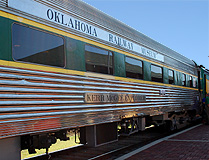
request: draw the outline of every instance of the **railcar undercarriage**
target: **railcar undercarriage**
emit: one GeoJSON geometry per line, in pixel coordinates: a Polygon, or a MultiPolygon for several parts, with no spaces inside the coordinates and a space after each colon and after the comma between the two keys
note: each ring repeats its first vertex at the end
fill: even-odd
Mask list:
{"type": "MultiPolygon", "coordinates": [[[[75,137],[78,137],[79,141],[78,143],[94,147],[108,143],[118,140],[118,136],[128,136],[137,132],[142,131],[148,128],[153,127],[161,127],[162,130],[173,131],[180,128],[184,127],[190,123],[195,116],[194,111],[182,111],[180,112],[172,112],[161,115],[150,116],[146,116],[123,118],[119,122],[115,122],[90,126],[83,127],[74,129],[65,129],[53,132],[47,133],[34,134],[21,136],[21,150],[28,149],[28,153],[31,154],[36,153],[35,149],[46,149],[46,153],[48,154],[48,150],[52,144],[56,143],[58,139],[62,141],[66,141],[70,140],[68,133],[74,133],[75,137]]],[[[75,142],[76,140],[78,138],[75,138],[75,142]]]]}

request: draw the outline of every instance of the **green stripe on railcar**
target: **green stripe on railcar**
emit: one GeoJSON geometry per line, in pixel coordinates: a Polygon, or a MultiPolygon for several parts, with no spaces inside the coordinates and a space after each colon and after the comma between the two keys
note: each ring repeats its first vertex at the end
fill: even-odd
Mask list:
{"type": "Polygon", "coordinates": [[[122,77],[126,77],[125,66],[125,55],[120,53],[114,52],[114,75],[117,76],[122,77]]]}
{"type": "Polygon", "coordinates": [[[165,84],[169,84],[169,76],[168,71],[170,70],[167,68],[163,67],[163,81],[165,84]]]}
{"type": "Polygon", "coordinates": [[[12,55],[7,53],[11,53],[11,26],[13,22],[13,21],[6,18],[0,17],[0,36],[1,34],[0,43],[0,59],[3,60],[7,60],[12,61],[12,55]]]}
{"type": "Polygon", "coordinates": [[[144,80],[151,81],[151,63],[149,62],[144,61],[143,64],[143,70],[144,76],[144,80]]]}
{"type": "Polygon", "coordinates": [[[66,37],[65,36],[66,46],[66,68],[69,69],[80,71],[86,71],[85,64],[85,43],[81,41],[66,37]]]}

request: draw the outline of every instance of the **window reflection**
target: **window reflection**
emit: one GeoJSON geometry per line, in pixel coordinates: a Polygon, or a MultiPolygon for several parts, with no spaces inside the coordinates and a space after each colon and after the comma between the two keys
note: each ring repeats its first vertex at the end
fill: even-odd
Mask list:
{"type": "Polygon", "coordinates": [[[113,53],[110,51],[106,50],[96,47],[88,45],[86,45],[85,48],[86,67],[87,72],[88,71],[100,73],[106,74],[110,74],[113,75],[113,53]]]}
{"type": "Polygon", "coordinates": [[[151,80],[157,82],[163,82],[163,80],[162,67],[157,66],[155,65],[151,65],[151,80]]]}
{"type": "Polygon", "coordinates": [[[131,57],[126,56],[125,62],[126,68],[126,77],[139,79],[143,79],[143,65],[142,61],[136,59],[131,57]]]}
{"type": "Polygon", "coordinates": [[[190,76],[189,79],[190,87],[193,87],[193,83],[192,76],[190,76]]]}
{"type": "Polygon", "coordinates": [[[64,46],[64,41],[61,37],[34,29],[21,25],[17,24],[13,24],[12,29],[12,38],[13,56],[14,60],[34,63],[47,65],[60,67],[64,67],[65,63],[64,46]]]}
{"type": "Polygon", "coordinates": [[[196,78],[193,78],[193,87],[196,88],[197,86],[197,82],[196,78]]]}
{"type": "Polygon", "coordinates": [[[169,84],[174,84],[174,71],[173,70],[169,70],[169,84]]]}
{"type": "Polygon", "coordinates": [[[182,74],[182,86],[186,86],[186,75],[184,74],[182,74]]]}

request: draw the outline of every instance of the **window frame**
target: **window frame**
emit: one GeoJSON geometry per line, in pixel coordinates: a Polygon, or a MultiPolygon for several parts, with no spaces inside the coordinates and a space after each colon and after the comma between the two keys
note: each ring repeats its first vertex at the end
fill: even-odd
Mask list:
{"type": "Polygon", "coordinates": [[[186,74],[182,73],[182,86],[185,86],[186,88],[186,74]]]}
{"type": "Polygon", "coordinates": [[[45,29],[37,28],[37,27],[26,24],[15,22],[11,24],[11,41],[12,51],[12,55],[11,53],[13,61],[23,63],[37,65],[47,66],[48,67],[63,68],[63,69],[66,68],[67,63],[66,60],[66,41],[64,36],[48,31],[44,30],[45,29]],[[62,67],[53,65],[42,64],[40,63],[31,62],[16,60],[13,55],[13,32],[12,34],[13,30],[13,25],[15,24],[25,27],[41,32],[51,35],[55,35],[54,36],[62,38],[63,42],[63,51],[64,57],[63,55],[64,59],[63,58],[64,65],[62,67]]]}
{"type": "Polygon", "coordinates": [[[86,43],[84,46],[85,49],[84,50],[85,54],[84,52],[85,62],[86,72],[98,73],[99,74],[109,75],[114,75],[114,52],[110,50],[105,49],[97,46],[86,43]],[[87,70],[87,63],[86,59],[87,61],[86,56],[86,46],[88,46],[100,49],[101,50],[107,51],[108,55],[107,69],[107,73],[95,72],[96,71],[87,70]],[[110,57],[110,52],[112,55],[112,74],[111,73],[110,68],[111,70],[110,64],[109,66],[110,62],[110,60],[109,62],[111,55],[110,57]]]}
{"type": "MultiPolygon", "coordinates": [[[[126,78],[130,78],[143,80],[144,79],[144,75],[143,66],[144,65],[142,60],[129,56],[125,56],[125,68],[126,78]],[[142,73],[140,77],[142,78],[131,77],[127,77],[127,72],[126,67],[127,69],[126,64],[126,58],[130,58],[135,60],[139,62],[141,62],[142,67],[141,65],[141,71],[142,73]]],[[[139,73],[134,73],[137,74],[141,74],[139,73]]],[[[140,68],[139,65],[138,67],[140,68]]],[[[133,71],[132,73],[134,74],[133,71]]]]}
{"type": "Polygon", "coordinates": [[[193,88],[193,77],[191,76],[189,76],[189,87],[192,88],[193,88]]]}
{"type": "Polygon", "coordinates": [[[175,82],[175,77],[174,70],[170,69],[168,69],[168,83],[170,84],[174,84],[175,82]],[[170,70],[173,74],[173,80],[170,79],[170,70]],[[172,81],[172,83],[169,82],[172,81]]]}
{"type": "Polygon", "coordinates": [[[150,67],[151,75],[151,81],[161,83],[163,83],[163,77],[164,79],[163,71],[163,67],[159,66],[160,65],[151,64],[151,69],[150,67]],[[155,67],[161,68],[161,73],[162,77],[161,75],[161,81],[154,81],[153,78],[157,78],[158,79],[157,77],[153,77],[152,74],[152,66],[156,66],[155,67]]]}
{"type": "Polygon", "coordinates": [[[192,83],[193,88],[197,88],[197,83],[198,81],[196,77],[192,77],[193,82],[192,83]]]}

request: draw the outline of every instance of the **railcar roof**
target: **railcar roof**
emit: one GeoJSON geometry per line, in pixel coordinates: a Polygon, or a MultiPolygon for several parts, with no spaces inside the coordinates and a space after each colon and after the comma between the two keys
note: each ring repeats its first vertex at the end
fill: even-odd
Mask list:
{"type": "Polygon", "coordinates": [[[47,1],[52,1],[58,5],[68,10],[70,9],[73,12],[78,15],[103,26],[130,39],[135,41],[146,46],[148,46],[160,52],[165,55],[169,56],[182,61],[193,66],[195,65],[193,61],[171,49],[152,39],[136,30],[129,26],[110,16],[95,8],[80,0],[49,0],[47,1]]]}

